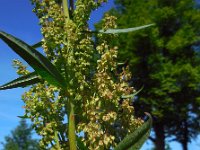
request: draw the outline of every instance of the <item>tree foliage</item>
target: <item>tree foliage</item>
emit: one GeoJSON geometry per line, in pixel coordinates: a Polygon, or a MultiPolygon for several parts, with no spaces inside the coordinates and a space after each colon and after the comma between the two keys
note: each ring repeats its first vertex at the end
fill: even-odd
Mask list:
{"type": "Polygon", "coordinates": [[[27,124],[25,119],[21,119],[20,122],[20,123],[15,129],[11,131],[11,135],[5,137],[5,143],[3,143],[3,150],[39,150],[39,144],[38,140],[36,140],[32,138],[32,134],[33,128],[27,124]]]}
{"type": "Polygon", "coordinates": [[[163,0],[116,0],[116,8],[108,13],[113,14],[119,18],[117,23],[119,28],[122,28],[146,24],[155,23],[155,26],[140,32],[129,33],[128,35],[121,35],[120,38],[115,41],[123,51],[119,51],[119,60],[123,62],[127,61],[131,69],[133,76],[132,80],[136,88],[139,89],[144,85],[144,89],[140,92],[136,101],[136,107],[137,113],[141,114],[140,112],[145,110],[152,113],[154,117],[154,124],[155,138],[150,138],[155,142],[157,149],[164,149],[164,141],[166,137],[175,136],[175,140],[180,142],[186,149],[188,143],[199,134],[199,128],[200,92],[199,86],[200,84],[200,74],[199,55],[200,11],[194,0],[181,0],[177,1],[163,0]]]}

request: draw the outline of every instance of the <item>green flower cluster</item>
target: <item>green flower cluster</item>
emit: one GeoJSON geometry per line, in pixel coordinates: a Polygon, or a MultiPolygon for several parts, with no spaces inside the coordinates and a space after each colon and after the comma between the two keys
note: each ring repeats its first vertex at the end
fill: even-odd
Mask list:
{"type": "MultiPolygon", "coordinates": [[[[34,10],[40,21],[42,36],[43,34],[42,46],[46,55],[50,59],[63,75],[67,83],[66,92],[45,82],[32,86],[29,91],[24,93],[23,98],[25,105],[25,116],[31,120],[37,133],[42,136],[40,143],[41,148],[46,149],[50,147],[53,149],[68,149],[69,145],[68,140],[67,115],[69,114],[68,109],[68,101],[73,99],[74,103],[75,113],[76,133],[81,135],[81,139],[88,148],[92,150],[101,150],[108,149],[115,146],[128,133],[132,132],[144,122],[142,120],[134,117],[134,109],[131,98],[121,99],[122,95],[129,95],[135,92],[134,88],[129,86],[129,79],[132,77],[127,67],[122,68],[122,73],[117,70],[118,66],[116,61],[118,48],[109,44],[110,39],[117,37],[114,35],[109,35],[97,34],[98,42],[94,41],[94,37],[87,26],[91,11],[98,8],[105,0],[76,0],[75,6],[76,10],[71,9],[69,16],[66,16],[63,8],[61,4],[58,0],[30,0],[34,6],[34,10]]],[[[116,18],[112,16],[106,15],[103,21],[102,29],[116,28],[115,22],[116,18]]],[[[19,74],[26,74],[27,70],[21,63],[15,61],[19,74]]]]}
{"type": "MultiPolygon", "coordinates": [[[[87,102],[81,107],[86,111],[81,114],[86,118],[77,124],[79,132],[84,131],[85,135],[83,138],[83,140],[88,147],[93,150],[108,149],[112,146],[116,146],[119,141],[124,138],[125,135],[133,131],[142,124],[142,120],[133,117],[134,109],[131,105],[132,101],[131,99],[124,99],[120,105],[120,101],[122,94],[126,94],[128,95],[135,92],[133,88],[128,85],[131,75],[127,68],[123,68],[123,72],[119,73],[117,71],[117,64],[116,60],[117,56],[117,47],[110,47],[108,39],[116,37],[113,35],[108,35],[106,36],[99,34],[98,37],[99,42],[97,46],[97,51],[100,57],[97,62],[95,73],[92,79],[92,83],[90,84],[92,91],[91,95],[87,97],[87,102]]],[[[102,28],[105,29],[112,28],[116,28],[115,21],[116,17],[106,15],[103,21],[104,21],[102,28]]]]}

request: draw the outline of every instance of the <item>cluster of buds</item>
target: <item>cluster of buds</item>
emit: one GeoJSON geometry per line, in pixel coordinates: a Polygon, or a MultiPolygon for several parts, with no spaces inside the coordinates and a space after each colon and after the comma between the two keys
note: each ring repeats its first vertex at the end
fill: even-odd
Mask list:
{"type": "MultiPolygon", "coordinates": [[[[110,44],[110,39],[116,37],[116,35],[109,35],[97,34],[98,43],[95,43],[94,36],[90,33],[87,22],[93,9],[97,9],[105,0],[76,0],[75,6],[76,9],[70,13],[70,18],[66,18],[62,5],[58,0],[30,0],[34,6],[34,10],[40,21],[42,36],[43,34],[42,46],[46,55],[54,64],[65,78],[68,83],[67,92],[55,87],[45,82],[37,84],[32,86],[29,91],[25,92],[22,98],[25,103],[25,116],[30,118],[37,133],[42,136],[40,143],[41,148],[46,148],[50,146],[54,147],[58,139],[62,149],[68,149],[67,125],[68,103],[68,99],[73,99],[75,108],[76,132],[82,134],[82,140],[88,148],[92,150],[103,149],[108,149],[115,146],[126,134],[133,131],[143,123],[142,120],[134,117],[134,111],[131,98],[121,99],[122,95],[128,95],[134,93],[134,88],[129,86],[129,81],[131,77],[128,67],[122,68],[122,72],[117,72],[117,58],[118,48],[110,44]]],[[[106,14],[103,20],[102,29],[116,28],[115,21],[116,17],[106,14]]],[[[28,72],[21,62],[15,61],[19,75],[27,74],[28,72]]]]}
{"type": "MultiPolygon", "coordinates": [[[[133,103],[131,98],[122,99],[124,100],[120,104],[121,96],[125,94],[129,95],[135,92],[134,88],[129,86],[129,82],[131,78],[131,74],[128,69],[128,67],[122,68],[122,72],[120,73],[117,72],[117,53],[118,49],[114,46],[112,47],[109,43],[108,39],[115,38],[115,35],[106,35],[98,34],[98,41],[96,49],[98,53],[99,57],[96,67],[95,73],[92,79],[90,86],[92,90],[92,94],[90,100],[87,96],[86,102],[81,108],[86,111],[82,115],[84,116],[84,120],[81,120],[78,124],[78,130],[84,132],[86,136],[82,139],[90,149],[108,149],[115,146],[120,140],[124,138],[126,134],[132,132],[141,125],[143,121],[134,117],[134,108],[131,104],[133,103]]],[[[103,29],[115,28],[116,26],[115,22],[116,18],[112,16],[106,15],[102,26],[103,29]]]]}
{"type": "MultiPolygon", "coordinates": [[[[65,101],[61,98],[63,97],[57,96],[58,89],[57,88],[47,84],[48,83],[44,83],[42,84],[38,84],[31,87],[29,91],[25,92],[22,97],[22,98],[25,103],[25,107],[24,105],[25,111],[25,116],[28,118],[33,122],[33,126],[38,134],[42,136],[42,138],[40,141],[40,145],[43,149],[44,148],[49,145],[51,141],[54,141],[55,137],[55,131],[61,130],[62,129],[63,131],[63,126],[64,122],[63,121],[65,113],[63,109],[63,101],[65,101]]],[[[65,132],[66,131],[59,132],[59,136],[64,136],[65,132]]]]}
{"type": "Polygon", "coordinates": [[[17,69],[17,74],[20,75],[25,75],[29,73],[31,73],[27,70],[27,66],[23,65],[23,63],[19,60],[13,60],[13,67],[17,69]]]}

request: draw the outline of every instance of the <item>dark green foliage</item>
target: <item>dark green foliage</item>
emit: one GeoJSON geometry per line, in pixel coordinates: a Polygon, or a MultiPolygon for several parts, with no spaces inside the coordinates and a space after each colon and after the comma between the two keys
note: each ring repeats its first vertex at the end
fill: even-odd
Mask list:
{"type": "Polygon", "coordinates": [[[78,150],[89,150],[84,144],[81,140],[80,137],[78,137],[76,138],[77,142],[77,146],[78,150]]]}
{"type": "Polygon", "coordinates": [[[32,45],[33,48],[38,48],[42,46],[42,41],[39,42],[32,45]]]}
{"type": "Polygon", "coordinates": [[[3,143],[3,150],[39,150],[39,145],[37,140],[32,139],[32,129],[31,127],[27,125],[26,121],[23,118],[20,122],[20,124],[12,131],[10,136],[6,136],[5,139],[5,143],[3,143]]]}
{"type": "Polygon", "coordinates": [[[115,15],[119,18],[118,23],[118,28],[123,28],[135,26],[140,26],[146,24],[154,23],[156,25],[144,31],[138,31],[133,33],[129,33],[125,35],[120,35],[119,40],[115,41],[119,47],[119,62],[123,62],[129,60],[129,65],[132,70],[134,87],[138,89],[142,86],[145,88],[139,93],[135,104],[137,114],[140,115],[144,111],[150,112],[154,117],[155,123],[153,126],[156,137],[151,139],[155,143],[157,148],[162,145],[160,148],[164,149],[164,143],[165,137],[176,136],[175,140],[179,141],[182,145],[186,144],[198,135],[200,130],[199,122],[200,102],[199,103],[200,95],[200,67],[199,58],[200,10],[195,5],[195,1],[191,0],[181,0],[177,1],[161,0],[116,0],[117,7],[117,11],[113,10],[110,13],[115,15]]]}

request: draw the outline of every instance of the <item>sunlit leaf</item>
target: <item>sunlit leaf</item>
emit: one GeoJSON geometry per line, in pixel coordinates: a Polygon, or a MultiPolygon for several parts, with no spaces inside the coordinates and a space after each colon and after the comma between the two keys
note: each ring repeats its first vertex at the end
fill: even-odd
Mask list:
{"type": "Polygon", "coordinates": [[[8,46],[12,48],[13,52],[14,51],[26,61],[40,76],[50,84],[52,84],[56,86],[66,87],[66,83],[62,76],[58,71],[54,65],[45,57],[40,53],[29,45],[24,42],[21,40],[13,36],[2,31],[0,31],[0,37],[8,46]]]}
{"type": "Polygon", "coordinates": [[[152,118],[150,114],[148,113],[145,114],[148,115],[149,119],[140,127],[135,131],[136,132],[131,133],[124,138],[117,146],[114,150],[139,150],[143,144],[147,139],[149,135],[151,129],[152,123],[152,118]]]}
{"type": "Polygon", "coordinates": [[[143,87],[141,89],[134,93],[129,95],[124,95],[120,98],[126,99],[124,98],[132,98],[142,91],[143,87]]]}
{"type": "Polygon", "coordinates": [[[123,65],[126,63],[117,63],[117,65],[120,65],[118,66],[123,65]]]}
{"type": "Polygon", "coordinates": [[[27,75],[20,77],[16,79],[1,86],[0,85],[0,90],[10,89],[19,87],[23,87],[37,83],[42,81],[41,78],[40,79],[36,72],[32,72],[34,73],[31,73],[27,75]]]}
{"type": "Polygon", "coordinates": [[[113,29],[101,30],[97,31],[100,33],[107,34],[113,34],[124,33],[131,32],[143,29],[154,25],[155,24],[150,24],[146,25],[137,27],[130,28],[120,29],[113,29]]]}

